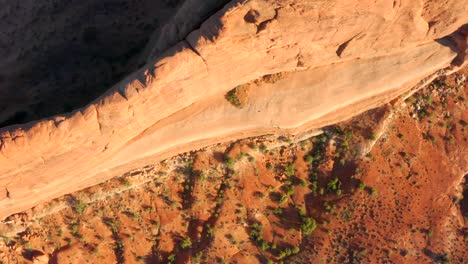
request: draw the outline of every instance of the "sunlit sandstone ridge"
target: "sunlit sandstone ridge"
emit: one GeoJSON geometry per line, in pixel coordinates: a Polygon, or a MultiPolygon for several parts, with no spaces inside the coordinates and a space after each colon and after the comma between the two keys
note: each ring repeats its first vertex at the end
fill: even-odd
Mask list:
{"type": "Polygon", "coordinates": [[[128,76],[91,104],[74,112],[19,126],[3,128],[0,133],[0,219],[33,206],[41,202],[96,184],[134,168],[182,152],[233,139],[269,133],[295,133],[337,122],[389,101],[441,69],[455,70],[463,61],[466,48],[466,31],[462,26],[468,22],[468,0],[432,1],[376,1],[252,0],[248,1],[232,1],[174,46],[163,53],[159,53],[158,43],[149,43],[147,64],[136,72],[128,76]],[[225,93],[235,87],[274,73],[286,73],[275,83],[257,83],[252,87],[246,107],[237,109],[224,100],[225,93]]]}

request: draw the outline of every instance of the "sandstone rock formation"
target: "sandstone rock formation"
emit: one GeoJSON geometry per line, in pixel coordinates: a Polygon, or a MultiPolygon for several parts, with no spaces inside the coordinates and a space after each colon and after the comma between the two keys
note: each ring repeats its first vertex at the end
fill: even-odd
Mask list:
{"type": "Polygon", "coordinates": [[[82,109],[24,125],[7,127],[0,130],[0,218],[31,207],[43,201],[98,183],[155,159],[162,159],[177,153],[232,139],[268,133],[298,133],[303,130],[334,123],[390,100],[442,69],[455,70],[458,65],[451,65],[455,58],[460,65],[465,55],[466,37],[463,28],[451,37],[447,37],[468,22],[468,1],[450,0],[442,4],[437,0],[336,1],[294,0],[281,1],[269,0],[231,1],[230,2],[174,46],[162,53],[157,40],[149,43],[150,59],[146,65],[117,84],[98,99],[82,109]],[[238,85],[254,82],[247,106],[240,110],[228,104],[224,99],[225,93],[238,85]],[[260,81],[264,75],[286,73],[274,83],[260,81]]]}

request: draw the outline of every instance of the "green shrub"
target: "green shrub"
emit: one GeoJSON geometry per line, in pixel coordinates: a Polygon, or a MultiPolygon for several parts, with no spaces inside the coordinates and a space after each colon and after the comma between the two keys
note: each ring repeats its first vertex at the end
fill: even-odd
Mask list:
{"type": "Polygon", "coordinates": [[[79,215],[82,215],[85,211],[87,207],[87,204],[81,201],[77,201],[73,207],[73,211],[79,215]]]}
{"type": "Polygon", "coordinates": [[[172,254],[168,256],[168,263],[174,263],[175,262],[175,258],[176,258],[175,254],[172,254]]]}
{"type": "Polygon", "coordinates": [[[279,208],[275,208],[273,212],[274,214],[278,216],[282,215],[283,211],[282,212],[282,208],[278,207],[279,208]]]}
{"type": "Polygon", "coordinates": [[[291,177],[295,175],[295,173],[294,164],[292,163],[288,163],[288,164],[285,168],[285,174],[289,177],[291,177]]]}
{"type": "Polygon", "coordinates": [[[358,187],[360,190],[364,190],[366,188],[366,184],[365,186],[364,182],[360,182],[358,186],[358,187]]]}
{"type": "Polygon", "coordinates": [[[235,88],[226,93],[225,97],[227,101],[231,103],[234,106],[240,108],[241,106],[241,102],[238,96],[238,87],[235,88]]]}
{"type": "Polygon", "coordinates": [[[266,145],[265,144],[261,144],[260,146],[260,150],[264,155],[266,153],[268,149],[266,145]]]}
{"type": "Polygon", "coordinates": [[[303,179],[299,179],[298,182],[298,184],[302,187],[306,187],[307,184],[306,183],[303,179]]]}
{"type": "Polygon", "coordinates": [[[181,241],[180,246],[182,249],[186,249],[191,247],[192,246],[192,242],[190,238],[191,237],[186,237],[185,239],[181,241]]]}
{"type": "Polygon", "coordinates": [[[284,204],[288,199],[288,196],[286,194],[282,194],[284,195],[281,195],[279,202],[280,204],[284,204]]]}
{"type": "Polygon", "coordinates": [[[331,192],[334,192],[339,195],[341,194],[341,184],[340,180],[336,177],[335,177],[328,182],[327,186],[327,190],[331,192]]]}
{"type": "Polygon", "coordinates": [[[290,184],[287,188],[286,193],[286,195],[290,196],[294,194],[295,190],[293,186],[291,185],[290,184]]]}
{"type": "Polygon", "coordinates": [[[76,223],[72,225],[71,228],[71,233],[73,236],[77,236],[79,231],[79,225],[80,224],[76,223]]]}
{"type": "Polygon", "coordinates": [[[316,219],[314,219],[310,217],[305,217],[302,219],[301,228],[302,232],[306,235],[308,235],[312,233],[317,228],[317,224],[315,220],[316,219]]]}
{"type": "Polygon", "coordinates": [[[292,250],[292,254],[298,254],[300,252],[300,248],[296,246],[296,248],[295,246],[292,250]]]}
{"type": "Polygon", "coordinates": [[[226,155],[225,158],[225,162],[226,166],[230,168],[234,166],[235,162],[236,161],[232,158],[226,155]]]}
{"type": "Polygon", "coordinates": [[[207,224],[205,228],[206,228],[206,236],[209,237],[213,237],[215,232],[214,228],[211,225],[207,224]]]}
{"type": "Polygon", "coordinates": [[[270,246],[268,242],[263,240],[260,242],[260,248],[264,251],[268,251],[266,250],[270,249],[270,246]]]}
{"type": "Polygon", "coordinates": [[[281,251],[280,251],[277,256],[280,260],[285,258],[287,256],[286,253],[287,252],[281,251]]]}

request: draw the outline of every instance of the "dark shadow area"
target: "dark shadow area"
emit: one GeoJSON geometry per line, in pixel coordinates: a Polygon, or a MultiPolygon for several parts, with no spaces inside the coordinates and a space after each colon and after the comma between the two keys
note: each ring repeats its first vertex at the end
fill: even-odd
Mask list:
{"type": "Polygon", "coordinates": [[[24,258],[29,260],[33,260],[34,257],[38,256],[43,255],[43,253],[37,250],[31,249],[28,249],[24,250],[22,254],[24,258]]]}
{"type": "Polygon", "coordinates": [[[62,250],[67,250],[70,246],[67,245],[67,246],[62,247],[57,249],[52,253],[50,257],[49,264],[59,264],[58,255],[57,253],[61,251],[62,250]]]}
{"type": "Polygon", "coordinates": [[[122,239],[121,239],[119,234],[120,230],[120,223],[115,219],[107,217],[105,217],[104,219],[103,217],[103,222],[109,229],[112,233],[112,237],[114,241],[114,252],[116,259],[117,263],[125,263],[124,252],[124,247],[122,239]]]}
{"type": "Polygon", "coordinates": [[[447,253],[438,253],[434,252],[427,248],[423,250],[424,254],[430,258],[436,263],[451,263],[450,259],[447,253]]]}
{"type": "Polygon", "coordinates": [[[136,59],[147,44],[151,34],[173,15],[178,6],[185,1],[151,0],[142,0],[137,2],[126,0],[79,0],[21,1],[16,0],[10,1],[0,0],[0,76],[0,127],[23,123],[65,112],[84,106],[95,99],[128,74],[136,70],[136,59]]]}
{"type": "Polygon", "coordinates": [[[458,53],[458,56],[453,60],[452,64],[457,66],[461,66],[464,61],[466,56],[465,51],[467,50],[467,46],[466,39],[468,36],[468,24],[465,24],[451,34],[443,38],[436,40],[438,43],[444,46],[451,48],[454,52],[458,53]]]}
{"type": "Polygon", "coordinates": [[[0,128],[3,127],[11,125],[24,123],[27,119],[28,115],[28,113],[23,111],[20,111],[15,113],[4,121],[2,122],[0,122],[0,128]]]}
{"type": "Polygon", "coordinates": [[[462,199],[460,201],[460,207],[461,213],[463,217],[468,218],[468,179],[468,174],[464,176],[464,180],[463,193],[462,199]]]}
{"type": "Polygon", "coordinates": [[[0,87],[0,128],[7,126],[24,123],[71,111],[89,104],[129,74],[142,67],[148,56],[149,47],[155,47],[158,55],[180,41],[226,4],[230,0],[220,0],[200,1],[196,9],[191,8],[198,2],[185,0],[141,0],[136,2],[128,0],[55,0],[45,1],[23,0],[0,0],[0,87]],[[156,45],[157,36],[164,40],[156,45]]]}

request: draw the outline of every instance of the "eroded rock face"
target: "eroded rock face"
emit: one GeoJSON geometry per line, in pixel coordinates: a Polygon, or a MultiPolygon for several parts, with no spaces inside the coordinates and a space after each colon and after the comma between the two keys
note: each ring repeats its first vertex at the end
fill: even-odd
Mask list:
{"type": "Polygon", "coordinates": [[[4,128],[0,132],[0,189],[7,189],[9,194],[0,201],[0,219],[44,201],[95,184],[140,165],[184,151],[231,139],[272,132],[291,133],[336,122],[390,100],[440,69],[449,68],[452,61],[464,51],[460,48],[467,38],[462,33],[456,42],[449,39],[437,40],[452,33],[468,21],[468,4],[466,0],[449,1],[443,5],[436,1],[346,1],[294,1],[253,0],[230,2],[179,43],[155,59],[149,61],[143,68],[127,77],[94,102],[72,113],[20,126],[4,128]],[[266,75],[289,71],[293,74],[292,81],[282,83],[287,87],[279,87],[271,94],[259,94],[251,100],[249,106],[238,112],[223,100],[224,94],[235,86],[246,83],[266,75]],[[307,104],[311,97],[323,104],[307,104]],[[298,90],[302,92],[301,97],[297,97],[298,90]]]}

